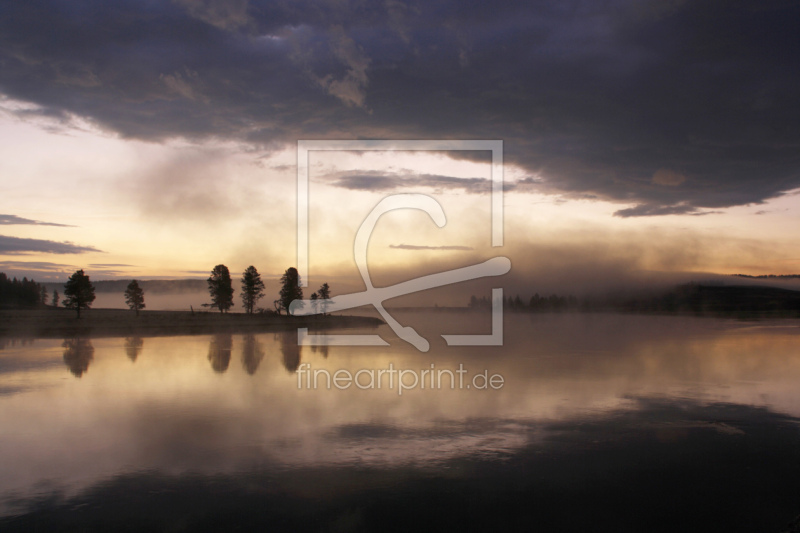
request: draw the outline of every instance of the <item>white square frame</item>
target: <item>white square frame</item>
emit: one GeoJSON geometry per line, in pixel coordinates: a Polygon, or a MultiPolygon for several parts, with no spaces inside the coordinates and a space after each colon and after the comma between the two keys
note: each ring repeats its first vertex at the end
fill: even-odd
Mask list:
{"type": "MultiPolygon", "coordinates": [[[[503,140],[297,140],[297,268],[301,287],[308,287],[309,255],[309,152],[317,151],[491,151],[491,221],[492,247],[502,247],[504,242],[503,211],[503,189],[504,185],[503,162],[503,140]]],[[[493,288],[492,293],[492,335],[442,335],[448,345],[502,345],[502,288],[493,288]]],[[[298,328],[298,345],[388,345],[378,335],[308,335],[307,328],[298,328]]]]}

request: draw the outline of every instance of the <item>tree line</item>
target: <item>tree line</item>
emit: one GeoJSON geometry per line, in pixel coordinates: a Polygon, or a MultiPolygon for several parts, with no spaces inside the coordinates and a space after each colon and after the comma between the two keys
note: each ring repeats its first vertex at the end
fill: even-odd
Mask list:
{"type": "Polygon", "coordinates": [[[34,307],[46,304],[47,294],[47,289],[43,286],[33,280],[29,280],[24,276],[22,280],[18,280],[15,276],[12,280],[4,273],[0,272],[0,307],[34,307]]]}
{"type": "MultiPolygon", "coordinates": [[[[508,296],[503,299],[503,305],[505,309],[516,311],[555,311],[574,310],[579,308],[579,300],[573,296],[562,296],[554,294],[547,296],[540,296],[537,292],[527,302],[523,301],[518,294],[514,297],[508,296]]],[[[468,306],[475,309],[484,308],[491,308],[492,304],[490,299],[484,296],[479,298],[472,294],[468,306]]]]}
{"type": "MultiPolygon", "coordinates": [[[[25,277],[20,281],[15,278],[9,279],[6,274],[0,272],[0,307],[27,308],[39,307],[48,305],[48,291],[45,286],[25,277]]],[[[76,310],[79,318],[81,309],[88,309],[95,298],[94,289],[88,277],[83,270],[77,270],[68,280],[64,287],[64,294],[63,307],[76,310]]],[[[59,307],[60,297],[58,291],[54,289],[50,303],[51,307],[59,307]]]]}
{"type": "MultiPolygon", "coordinates": [[[[48,293],[46,287],[32,280],[25,278],[21,281],[8,278],[5,273],[0,273],[0,307],[32,307],[48,305],[48,293]]],[[[64,294],[63,307],[75,310],[79,319],[82,310],[90,309],[95,299],[95,288],[87,274],[81,269],[72,274],[64,286],[64,294]]],[[[211,303],[202,305],[217,309],[222,313],[227,313],[233,305],[234,293],[230,272],[227,266],[220,264],[213,268],[207,282],[211,303]]],[[[265,285],[256,267],[251,265],[244,270],[241,279],[241,300],[246,313],[251,315],[258,310],[257,305],[260,299],[265,296],[265,285]]],[[[284,273],[280,280],[281,286],[278,299],[273,302],[275,312],[289,314],[289,307],[293,300],[303,300],[303,292],[300,286],[300,277],[296,268],[290,267],[284,273]]],[[[145,293],[135,278],[127,286],[124,292],[126,305],[138,315],[140,310],[145,308],[145,293]]],[[[325,282],[311,297],[316,312],[318,301],[321,306],[321,312],[325,314],[330,296],[330,286],[325,282]]],[[[52,307],[59,307],[60,297],[58,291],[54,290],[50,301],[52,307]]]]}
{"type": "MultiPolygon", "coordinates": [[[[211,274],[207,280],[211,303],[206,305],[211,308],[216,308],[222,313],[227,313],[233,305],[234,293],[230,272],[227,266],[219,264],[212,269],[211,274]]],[[[284,273],[280,279],[281,286],[278,298],[273,301],[274,312],[281,314],[285,312],[288,316],[290,304],[295,300],[303,300],[303,292],[299,273],[295,267],[290,267],[284,273]]],[[[258,301],[265,296],[265,285],[256,267],[251,265],[243,272],[241,280],[241,297],[243,306],[247,314],[253,314],[257,309],[258,301]]],[[[321,312],[325,315],[330,295],[330,286],[325,282],[319,289],[310,296],[316,311],[317,302],[321,303],[321,312]]]]}

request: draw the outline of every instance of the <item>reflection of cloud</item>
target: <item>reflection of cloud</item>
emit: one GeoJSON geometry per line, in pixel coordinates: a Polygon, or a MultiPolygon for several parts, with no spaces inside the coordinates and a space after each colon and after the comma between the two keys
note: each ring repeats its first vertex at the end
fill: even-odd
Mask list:
{"type": "Polygon", "coordinates": [[[70,225],[38,221],[24,218],[14,215],[0,214],[0,225],[40,225],[45,226],[68,227],[76,227],[70,225]]]}
{"type": "MultiPolygon", "coordinates": [[[[204,486],[221,494],[220,485],[239,486],[252,495],[255,476],[263,472],[270,494],[291,494],[293,489],[331,493],[331,484],[313,482],[325,478],[356,488],[362,502],[365,476],[376,474],[381,487],[398,487],[398,466],[427,477],[427,465],[448,476],[475,476],[476,469],[459,467],[464,460],[504,479],[518,471],[522,487],[539,468],[517,468],[524,460],[541,461],[556,470],[568,465],[579,476],[591,464],[621,444],[634,448],[618,457],[629,458],[632,468],[643,465],[641,450],[651,450],[658,439],[676,437],[687,429],[713,439],[739,439],[737,428],[787,444],[775,447],[774,467],[793,483],[784,466],[796,449],[797,383],[800,370],[796,336],[790,328],[720,323],[681,317],[557,314],[507,317],[504,356],[486,361],[484,349],[442,353],[437,368],[456,368],[460,361],[472,372],[486,367],[507,377],[506,387],[496,392],[418,390],[400,398],[392,390],[298,390],[297,376],[284,373],[279,358],[266,358],[255,383],[238,364],[225,375],[226,386],[197,362],[208,339],[193,337],[148,339],[149,357],[137,361],[134,374],[117,341],[96,341],[102,375],[95,385],[110,384],[116,388],[112,396],[106,386],[81,387],[80,394],[63,387],[33,390],[13,400],[17,408],[0,410],[3,419],[5,471],[0,478],[0,491],[40,504],[47,488],[42,479],[60,479],[64,492],[59,500],[72,514],[76,504],[129,492],[108,489],[116,483],[128,483],[146,492],[186,476],[187,487],[204,486]],[[156,477],[154,483],[140,483],[135,475],[118,475],[133,466],[156,477]],[[354,477],[341,475],[340,467],[361,468],[354,477]],[[52,441],[73,453],[52,454],[52,441]],[[81,413],[80,423],[63,413],[81,413]],[[313,483],[296,483],[300,473],[313,483]],[[97,449],[104,449],[103,460],[97,461],[97,449]],[[163,387],[166,377],[176,386],[163,387]]],[[[342,369],[382,368],[391,361],[398,368],[427,368],[407,350],[336,347],[331,361],[310,356],[315,368],[342,369]]],[[[486,317],[461,314],[407,314],[436,332],[483,327],[486,317]]],[[[271,354],[280,347],[270,334],[258,336],[271,354]]],[[[701,465],[709,462],[705,444],[692,454],[701,465]]],[[[668,446],[695,445],[698,440],[683,438],[668,446]]],[[[719,440],[708,444],[729,443],[741,450],[741,440],[719,440]]],[[[161,501],[172,492],[157,491],[152,501],[161,501]]],[[[51,375],[43,372],[35,377],[48,384],[51,375]]],[[[36,354],[47,353],[37,340],[36,354]]],[[[607,478],[607,468],[596,473],[607,478]]],[[[685,469],[695,479],[698,471],[685,469]]]]}
{"type": "Polygon", "coordinates": [[[0,235],[0,254],[17,255],[23,255],[31,253],[75,254],[90,252],[103,252],[93,247],[77,245],[68,241],[60,242],[38,239],[13,237],[0,235]]]}

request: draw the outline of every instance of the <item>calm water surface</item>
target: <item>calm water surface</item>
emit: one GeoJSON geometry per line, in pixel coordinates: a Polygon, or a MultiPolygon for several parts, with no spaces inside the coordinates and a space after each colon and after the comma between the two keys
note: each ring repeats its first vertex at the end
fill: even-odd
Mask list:
{"type": "Polygon", "coordinates": [[[525,531],[781,531],[800,511],[800,329],[796,321],[748,323],[700,318],[602,315],[506,315],[504,347],[447,348],[437,335],[444,333],[489,333],[489,318],[479,314],[396,314],[403,324],[414,324],[432,343],[431,352],[421,353],[396,338],[387,327],[376,331],[392,344],[386,347],[297,347],[296,333],[125,338],[0,340],[0,531],[224,531],[235,530],[338,531],[474,530],[525,531]],[[378,371],[391,366],[400,370],[465,370],[464,387],[451,389],[447,372],[440,388],[389,389],[369,389],[309,387],[300,370],[378,371]],[[505,379],[501,389],[466,387],[483,371],[505,379]]]}

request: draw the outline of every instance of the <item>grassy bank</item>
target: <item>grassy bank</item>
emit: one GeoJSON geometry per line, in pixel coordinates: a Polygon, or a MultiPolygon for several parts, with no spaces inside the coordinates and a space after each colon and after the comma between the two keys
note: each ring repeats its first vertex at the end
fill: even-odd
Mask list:
{"type": "Polygon", "coordinates": [[[108,309],[94,309],[82,311],[81,318],[77,319],[74,311],[65,309],[39,309],[35,310],[0,310],[0,336],[59,338],[81,335],[97,337],[187,335],[217,333],[253,333],[289,330],[305,326],[312,330],[375,327],[383,323],[380,319],[367,317],[329,315],[329,316],[296,317],[271,314],[260,314],[250,315],[235,313],[224,314],[209,312],[165,311],[141,311],[138,317],[130,310],[108,309]]]}

